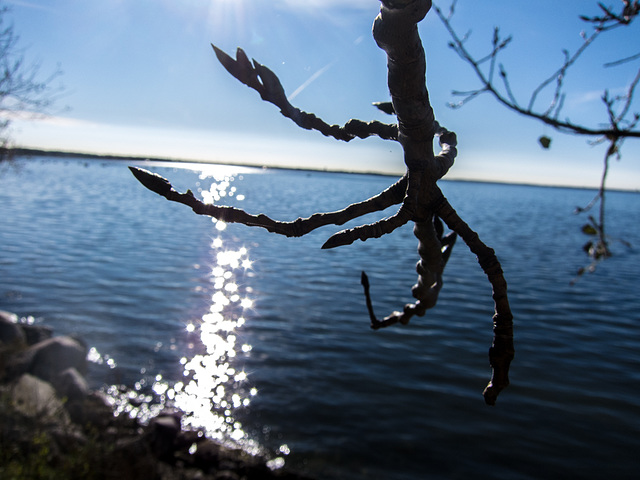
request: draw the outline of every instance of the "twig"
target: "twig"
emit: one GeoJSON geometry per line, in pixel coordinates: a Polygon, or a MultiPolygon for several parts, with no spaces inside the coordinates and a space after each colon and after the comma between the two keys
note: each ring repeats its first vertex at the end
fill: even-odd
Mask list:
{"type": "Polygon", "coordinates": [[[212,45],[217,58],[229,73],[244,84],[257,91],[263,100],[273,104],[280,108],[282,115],[289,118],[302,128],[309,130],[316,130],[327,136],[347,142],[355,138],[365,138],[373,135],[388,140],[397,140],[397,126],[385,124],[377,121],[368,122],[352,119],[342,127],[328,124],[313,114],[305,112],[295,107],[289,102],[279,79],[270,69],[254,60],[251,62],[241,48],[237,49],[235,60],[217,47],[212,45]]]}
{"type": "Polygon", "coordinates": [[[492,377],[483,394],[487,404],[494,405],[499,393],[509,385],[509,367],[515,353],[513,342],[513,316],[509,305],[507,293],[507,286],[501,266],[496,256],[495,251],[484,244],[479,237],[458,215],[445,198],[435,213],[447,224],[450,229],[457,233],[473,253],[477,255],[478,261],[493,288],[492,296],[494,303],[493,330],[494,336],[493,343],[489,351],[490,363],[493,370],[492,377]]]}
{"type": "MultiPolygon", "coordinates": [[[[289,103],[279,80],[271,70],[255,61],[250,62],[244,52],[238,48],[235,60],[213,46],[217,58],[233,76],[259,93],[262,99],[279,107],[282,114],[303,128],[316,130],[340,140],[348,141],[357,136],[362,138],[373,135],[399,142],[402,146],[407,173],[393,185],[376,196],[336,212],[314,214],[310,217],[289,222],[276,221],[263,214],[253,215],[237,208],[205,204],[196,198],[190,190],[185,193],[177,192],[167,179],[139,168],[130,167],[131,171],[144,186],[169,200],[187,205],[197,214],[208,215],[223,221],[261,227],[269,231],[287,236],[301,236],[319,227],[331,224],[339,225],[368,213],[383,210],[391,205],[402,204],[396,214],[377,222],[336,233],[321,248],[330,248],[387,234],[410,221],[415,222],[414,233],[419,241],[418,281],[411,290],[416,302],[382,320],[377,320],[373,311],[368,278],[363,271],[361,278],[372,328],[376,329],[398,323],[407,323],[414,314],[420,316],[436,304],[442,285],[442,275],[457,235],[461,236],[478,259],[492,286],[496,313],[494,317],[494,341],[490,351],[490,360],[493,370],[492,378],[484,393],[485,401],[493,406],[500,391],[508,385],[508,368],[513,355],[512,316],[508,305],[504,275],[494,252],[484,244],[452,208],[435,183],[453,166],[457,153],[457,136],[435,121],[426,85],[426,60],[417,25],[432,7],[431,0],[382,0],[380,12],[374,23],[373,33],[375,41],[387,54],[388,84],[393,105],[381,104],[377,107],[397,115],[398,125],[351,120],[343,127],[327,124],[316,116],[297,109],[289,103]],[[440,154],[434,155],[434,136],[439,136],[440,154]],[[453,231],[444,237],[441,217],[453,231]]],[[[501,42],[496,32],[492,65],[497,54],[508,42],[501,42]]]]}
{"type": "Polygon", "coordinates": [[[560,111],[564,103],[564,96],[562,91],[567,71],[582,55],[587,48],[605,31],[617,26],[630,24],[640,13],[638,2],[633,2],[625,15],[619,15],[609,12],[603,17],[583,17],[583,20],[597,23],[594,31],[589,37],[585,37],[582,45],[572,54],[565,51],[565,61],[556,71],[540,83],[533,91],[529,100],[527,107],[522,107],[516,99],[507,80],[507,74],[503,66],[500,73],[506,92],[504,96],[494,83],[492,78],[493,66],[489,71],[489,75],[485,75],[481,67],[482,63],[488,59],[492,59],[492,66],[497,54],[504,48],[496,49],[495,44],[495,31],[491,54],[479,59],[474,58],[467,49],[465,45],[465,40],[458,35],[451,24],[451,15],[445,15],[438,7],[434,6],[436,12],[449,34],[452,40],[449,45],[463,60],[469,64],[481,84],[480,88],[466,92],[453,91],[454,95],[465,95],[464,99],[450,106],[457,108],[464,105],[473,99],[484,93],[489,93],[502,105],[524,116],[535,119],[560,131],[567,133],[597,137],[613,136],[631,138],[640,138],[640,132],[633,127],[619,128],[613,126],[606,128],[588,126],[575,123],[567,119],[559,120],[560,111]],[[539,112],[534,109],[536,101],[540,93],[550,84],[555,81],[556,85],[552,101],[545,111],[539,112]]]}
{"type": "Polygon", "coordinates": [[[134,176],[147,188],[168,200],[189,206],[196,214],[209,216],[228,223],[237,223],[264,228],[271,232],[290,237],[297,237],[302,236],[320,227],[328,225],[341,225],[355,218],[374,212],[386,209],[390,206],[401,202],[406,188],[406,177],[404,177],[383,192],[362,202],[351,205],[340,211],[325,213],[316,213],[307,218],[299,218],[290,222],[283,222],[274,220],[263,214],[256,215],[248,213],[241,209],[228,206],[218,206],[204,203],[196,198],[190,190],[185,193],[181,193],[175,190],[169,181],[159,175],[140,168],[128,167],[134,176]]]}

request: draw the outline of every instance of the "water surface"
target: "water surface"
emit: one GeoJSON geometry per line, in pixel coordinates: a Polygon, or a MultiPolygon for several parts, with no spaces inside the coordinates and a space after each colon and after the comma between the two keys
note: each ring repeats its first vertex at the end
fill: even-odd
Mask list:
{"type": "MultiPolygon", "coordinates": [[[[596,192],[585,190],[451,182],[442,182],[441,188],[464,219],[497,252],[506,274],[515,318],[516,356],[511,369],[511,386],[501,394],[496,407],[485,406],[481,393],[490,376],[487,353],[492,337],[490,287],[472,254],[459,241],[449,262],[437,307],[409,324],[374,332],[370,329],[359,280],[362,269],[369,275],[375,309],[381,317],[411,301],[410,288],[415,281],[416,241],[409,225],[385,237],[327,251],[319,248],[339,227],[324,227],[303,238],[289,239],[240,225],[227,225],[194,215],[186,206],[170,203],[141,187],[129,172],[126,163],[45,159],[17,161],[0,167],[0,309],[14,311],[26,320],[48,323],[59,333],[78,333],[91,345],[93,387],[124,383],[153,405],[175,404],[187,412],[185,423],[205,428],[209,434],[269,452],[276,465],[284,462],[324,479],[518,478],[634,478],[640,467],[640,335],[638,194],[611,192],[608,197],[607,229],[635,246],[632,250],[613,242],[614,256],[571,286],[577,268],[587,263],[580,247],[587,239],[579,230],[587,218],[571,214],[576,206],[587,204],[596,192]]],[[[230,167],[157,164],[144,166],[169,178],[181,192],[191,187],[200,197],[286,220],[343,207],[382,190],[394,181],[391,177],[230,167]]],[[[149,414],[145,402],[126,414],[149,414]]]]}

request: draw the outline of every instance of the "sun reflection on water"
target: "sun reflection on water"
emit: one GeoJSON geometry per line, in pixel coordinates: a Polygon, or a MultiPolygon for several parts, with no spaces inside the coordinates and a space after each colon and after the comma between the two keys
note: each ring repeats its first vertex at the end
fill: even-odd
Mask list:
{"type": "MultiPolygon", "coordinates": [[[[183,367],[183,380],[166,389],[166,393],[174,406],[184,412],[183,427],[201,429],[210,437],[225,440],[231,439],[248,449],[256,447],[235,417],[234,411],[249,405],[258,390],[249,386],[247,373],[235,366],[234,358],[239,354],[248,354],[252,347],[239,341],[239,332],[245,322],[243,312],[254,304],[250,298],[251,288],[243,284],[243,280],[251,274],[252,262],[246,247],[226,246],[230,242],[220,235],[211,240],[211,258],[210,283],[211,301],[209,309],[201,318],[186,325],[186,333],[198,336],[203,351],[192,356],[185,356],[179,361],[183,367]]],[[[205,203],[213,203],[224,197],[233,197],[236,193],[233,175],[214,180],[209,189],[201,189],[200,193],[205,203]]],[[[213,220],[217,231],[222,235],[226,227],[225,222],[213,220]]],[[[209,176],[203,172],[199,179],[204,180],[209,176]]]]}
{"type": "Polygon", "coordinates": [[[189,358],[185,356],[181,360],[184,380],[173,385],[170,395],[173,405],[184,412],[183,423],[185,427],[204,429],[207,436],[220,439],[231,439],[249,448],[251,443],[241,424],[234,417],[234,411],[249,405],[257,390],[247,385],[247,373],[234,367],[233,360],[237,354],[250,352],[252,347],[239,341],[238,334],[245,322],[243,311],[251,306],[251,301],[246,295],[251,291],[239,281],[251,264],[246,248],[226,249],[222,239],[218,236],[211,244],[214,260],[210,277],[212,285],[211,305],[208,312],[203,315],[199,321],[187,324],[186,331],[198,335],[204,351],[189,358]]]}
{"type": "MultiPolygon", "coordinates": [[[[186,321],[184,335],[187,340],[183,355],[179,361],[182,378],[171,381],[158,375],[151,380],[142,380],[136,384],[135,391],[119,391],[115,385],[107,392],[117,413],[130,415],[147,421],[166,407],[178,408],[183,413],[182,420],[183,428],[202,431],[207,437],[229,442],[233,442],[250,453],[260,453],[260,446],[247,435],[242,424],[235,418],[237,409],[246,408],[258,392],[250,383],[246,372],[237,366],[237,355],[248,355],[252,347],[242,341],[241,329],[245,323],[244,312],[253,307],[252,290],[245,281],[252,276],[252,263],[247,247],[235,245],[233,240],[224,237],[226,223],[213,219],[216,235],[210,243],[208,286],[196,288],[211,293],[209,309],[201,317],[186,321]]],[[[199,193],[205,202],[212,203],[224,197],[235,197],[240,202],[244,197],[236,194],[236,188],[231,185],[235,179],[233,175],[217,176],[210,171],[203,171],[200,176],[199,193]],[[214,177],[209,189],[203,188],[214,177]]],[[[198,265],[199,269],[207,268],[203,265],[198,265]]]]}

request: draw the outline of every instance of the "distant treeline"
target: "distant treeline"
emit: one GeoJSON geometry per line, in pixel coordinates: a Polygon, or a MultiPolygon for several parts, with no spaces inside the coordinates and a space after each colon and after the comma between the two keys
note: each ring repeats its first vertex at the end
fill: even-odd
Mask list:
{"type": "Polygon", "coordinates": [[[8,158],[22,156],[45,156],[73,158],[99,159],[106,160],[143,160],[166,161],[171,161],[171,159],[161,158],[156,158],[133,156],[128,156],[88,153],[51,150],[47,150],[28,148],[0,148],[0,158],[8,158]]]}

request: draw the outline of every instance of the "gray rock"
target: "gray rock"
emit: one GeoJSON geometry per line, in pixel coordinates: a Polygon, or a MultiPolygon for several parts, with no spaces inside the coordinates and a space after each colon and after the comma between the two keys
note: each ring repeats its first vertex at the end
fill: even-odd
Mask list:
{"type": "Polygon", "coordinates": [[[112,446],[111,451],[107,453],[107,462],[111,467],[109,478],[161,480],[160,479],[157,460],[151,453],[149,445],[142,436],[137,435],[135,436],[118,438],[112,446]]]}
{"type": "Polygon", "coordinates": [[[84,401],[74,405],[68,405],[68,410],[73,421],[80,425],[84,425],[89,424],[95,426],[96,428],[106,430],[110,423],[114,419],[113,410],[108,401],[107,397],[101,392],[92,391],[85,397],[84,401]]]}
{"type": "Polygon", "coordinates": [[[64,398],[73,403],[82,401],[90,394],[90,389],[87,382],[84,377],[80,374],[76,368],[68,368],[60,373],[53,384],[59,397],[64,398]]]}
{"type": "Polygon", "coordinates": [[[221,470],[216,473],[214,477],[214,480],[239,480],[242,478],[237,473],[231,470],[221,470]]]}
{"type": "Polygon", "coordinates": [[[27,417],[36,418],[47,421],[54,421],[64,423],[68,423],[68,419],[62,403],[57,397],[53,388],[50,384],[30,374],[23,374],[13,386],[11,390],[11,400],[15,409],[27,417]]]}
{"type": "Polygon", "coordinates": [[[52,338],[53,334],[52,328],[42,325],[37,325],[23,324],[21,326],[26,336],[26,341],[29,346],[34,345],[48,339],[52,338]]]}
{"type": "Polygon", "coordinates": [[[219,444],[208,439],[204,439],[203,441],[197,443],[197,447],[195,451],[191,456],[191,459],[196,467],[205,471],[213,468],[217,469],[219,463],[221,458],[224,458],[226,449],[219,444]]]}
{"type": "Polygon", "coordinates": [[[17,314],[10,312],[2,310],[0,310],[0,321],[4,320],[10,323],[14,323],[14,324],[18,323],[18,318],[17,314]]]}
{"type": "Polygon", "coordinates": [[[53,384],[59,398],[65,400],[65,407],[72,421],[78,424],[82,424],[86,423],[88,406],[86,401],[91,392],[88,384],[84,377],[74,368],[68,368],[59,374],[53,384]]]}
{"type": "Polygon", "coordinates": [[[82,373],[86,372],[87,362],[86,364],[87,348],[75,339],[67,336],[62,336],[49,339],[32,346],[25,353],[25,361],[28,365],[26,371],[48,382],[55,382],[60,374],[69,368],[73,368],[82,373]]]}
{"type": "Polygon", "coordinates": [[[14,345],[18,346],[26,344],[26,336],[18,321],[17,315],[12,313],[0,310],[0,345],[14,345]]]}
{"type": "Polygon", "coordinates": [[[180,416],[170,414],[161,414],[154,418],[149,423],[148,433],[149,435],[149,442],[154,453],[159,458],[172,458],[176,444],[176,440],[181,430],[180,416]]]}

